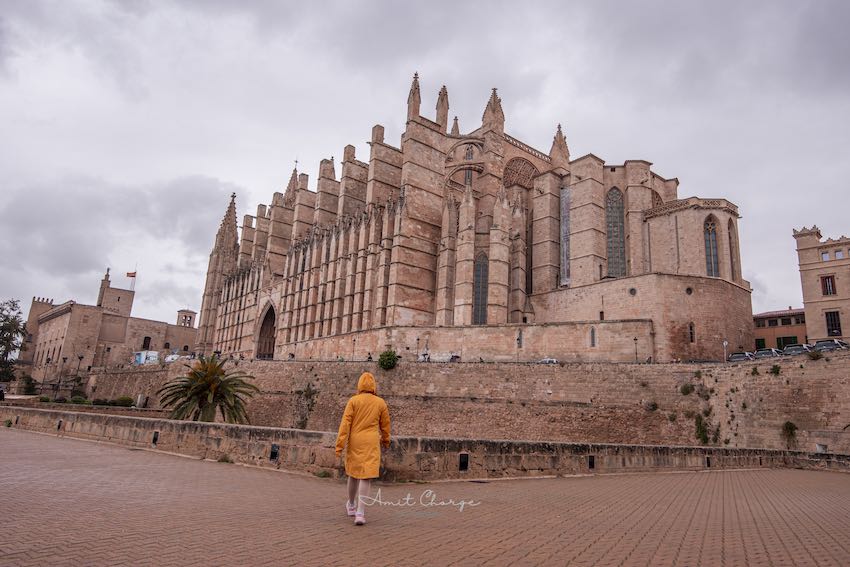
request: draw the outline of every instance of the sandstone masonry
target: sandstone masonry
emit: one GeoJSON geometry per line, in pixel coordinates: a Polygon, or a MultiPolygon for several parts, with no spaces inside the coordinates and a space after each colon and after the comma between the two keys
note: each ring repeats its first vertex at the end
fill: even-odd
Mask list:
{"type": "Polygon", "coordinates": [[[421,115],[420,79],[415,75],[408,97],[406,126],[397,148],[386,141],[382,125],[372,128],[368,161],[356,159],[354,146],[346,146],[341,164],[322,159],[315,188],[308,188],[309,176],[294,170],[286,188],[245,218],[239,235],[234,195],[221,224],[210,259],[200,317],[198,351],[260,359],[321,358],[364,359],[389,347],[436,359],[534,360],[546,356],[566,360],[656,361],[722,359],[724,340],[736,350],[753,344],[750,286],[741,276],[737,206],[722,198],[679,197],[677,179],[664,179],[643,159],[612,166],[593,154],[572,159],[560,124],[547,154],[506,133],[501,100],[493,89],[478,127],[462,134],[456,118],[450,128],[448,91],[439,90],[434,121],[421,115]]]}

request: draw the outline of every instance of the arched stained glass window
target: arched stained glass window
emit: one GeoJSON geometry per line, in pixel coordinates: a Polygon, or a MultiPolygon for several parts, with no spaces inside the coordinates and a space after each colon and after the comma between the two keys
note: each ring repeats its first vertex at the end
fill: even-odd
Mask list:
{"type": "Polygon", "coordinates": [[[719,268],[716,220],[712,215],[705,220],[704,229],[705,251],[707,275],[711,277],[720,277],[719,268]]]}
{"type": "Polygon", "coordinates": [[[624,211],[623,193],[615,187],[608,192],[606,199],[606,225],[607,237],[608,277],[624,277],[626,273],[625,246],[624,211]]]}
{"type": "Polygon", "coordinates": [[[487,323],[488,282],[488,259],[486,255],[482,253],[477,256],[474,263],[473,298],[473,319],[472,321],[474,325],[482,325],[487,323]]]}

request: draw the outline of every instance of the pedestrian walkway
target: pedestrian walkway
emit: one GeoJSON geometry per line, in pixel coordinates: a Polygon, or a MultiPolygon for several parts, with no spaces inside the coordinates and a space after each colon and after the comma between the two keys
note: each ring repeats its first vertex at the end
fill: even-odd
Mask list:
{"type": "Polygon", "coordinates": [[[45,435],[0,427],[0,566],[145,565],[169,566],[254,565],[511,565],[632,565],[673,566],[850,565],[850,474],[791,470],[773,470],[621,475],[510,481],[378,485],[381,503],[367,508],[367,525],[357,528],[344,511],[345,485],[341,481],[302,476],[45,435]]]}

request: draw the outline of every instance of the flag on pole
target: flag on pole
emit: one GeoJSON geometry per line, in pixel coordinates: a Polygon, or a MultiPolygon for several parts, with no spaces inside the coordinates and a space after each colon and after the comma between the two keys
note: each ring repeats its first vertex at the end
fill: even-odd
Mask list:
{"type": "Polygon", "coordinates": [[[128,272],[126,273],[126,277],[133,278],[137,277],[136,276],[136,272],[134,271],[132,272],[128,272]]]}

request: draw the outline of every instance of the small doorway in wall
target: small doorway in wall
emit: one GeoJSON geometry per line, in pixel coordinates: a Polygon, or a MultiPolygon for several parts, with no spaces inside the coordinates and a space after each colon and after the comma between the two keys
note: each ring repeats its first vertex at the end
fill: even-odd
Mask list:
{"type": "Polygon", "coordinates": [[[261,326],[257,343],[257,359],[272,359],[274,354],[275,338],[275,314],[273,308],[269,308],[264,317],[261,326]]]}

